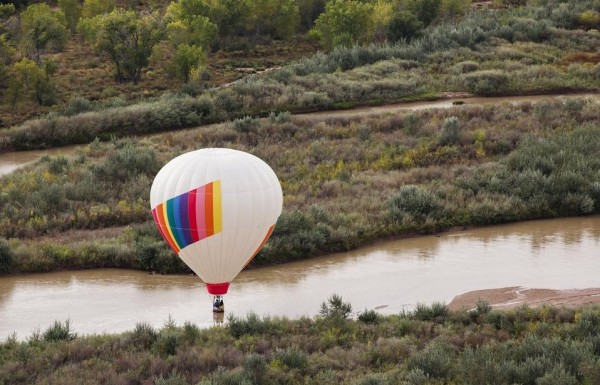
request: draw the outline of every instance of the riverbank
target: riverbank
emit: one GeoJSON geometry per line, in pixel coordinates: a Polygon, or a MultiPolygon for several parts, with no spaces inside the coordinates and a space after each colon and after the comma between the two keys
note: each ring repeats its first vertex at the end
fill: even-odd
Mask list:
{"type": "Polygon", "coordinates": [[[158,329],[142,322],[126,333],[78,336],[69,322],[60,322],[22,342],[12,338],[0,342],[0,382],[16,385],[57,383],[72,385],[83,383],[92,385],[133,383],[167,385],[271,384],[276,383],[320,385],[383,385],[393,383],[412,385],[427,383],[434,385],[457,383],[468,385],[491,384],[559,384],[563,385],[594,384],[600,373],[598,354],[600,350],[600,306],[573,309],[549,307],[538,309],[525,308],[503,311],[493,310],[483,304],[473,311],[452,311],[440,304],[419,307],[413,312],[385,317],[372,311],[361,312],[356,321],[347,317],[352,305],[331,296],[323,305],[320,317],[293,320],[277,317],[262,317],[252,314],[242,317],[230,317],[225,325],[203,330],[191,323],[179,325],[170,320],[158,329]]]}
{"type": "Polygon", "coordinates": [[[465,308],[470,309],[475,309],[479,300],[487,301],[494,309],[508,309],[523,306],[537,307],[542,306],[578,307],[587,305],[600,303],[600,288],[573,289],[567,290],[537,289],[531,289],[520,287],[506,287],[504,288],[477,290],[462,294],[454,298],[448,305],[450,309],[457,310],[465,308]]]}

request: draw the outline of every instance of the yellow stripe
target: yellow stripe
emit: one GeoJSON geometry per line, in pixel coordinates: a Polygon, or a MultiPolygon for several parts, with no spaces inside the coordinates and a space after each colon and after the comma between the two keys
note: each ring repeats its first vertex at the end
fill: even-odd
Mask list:
{"type": "Polygon", "coordinates": [[[213,210],[214,232],[215,234],[222,231],[222,202],[221,189],[221,185],[219,180],[213,182],[213,210]]]}
{"type": "Polygon", "coordinates": [[[162,205],[163,212],[166,228],[173,244],[174,245],[178,248],[177,253],[180,249],[171,230],[171,226],[169,223],[167,212],[167,205],[165,201],[162,205]]]}

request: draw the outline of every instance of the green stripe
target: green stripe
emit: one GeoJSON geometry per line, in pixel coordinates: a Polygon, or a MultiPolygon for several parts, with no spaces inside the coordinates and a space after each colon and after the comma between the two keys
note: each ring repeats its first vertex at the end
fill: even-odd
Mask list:
{"type": "Polygon", "coordinates": [[[184,247],[185,241],[181,239],[179,232],[176,228],[177,224],[175,217],[174,199],[169,199],[166,203],[167,206],[168,224],[180,250],[184,247]]]}

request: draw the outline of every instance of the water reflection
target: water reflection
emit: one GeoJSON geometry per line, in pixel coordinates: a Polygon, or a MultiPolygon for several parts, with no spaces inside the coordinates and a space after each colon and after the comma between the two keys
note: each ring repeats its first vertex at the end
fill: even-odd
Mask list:
{"type": "MultiPolygon", "coordinates": [[[[294,263],[244,271],[232,284],[226,303],[227,314],[243,315],[249,312],[293,317],[317,315],[321,302],[334,293],[339,294],[358,311],[376,308],[383,313],[395,313],[414,306],[417,302],[450,301],[457,295],[471,290],[515,286],[562,289],[600,286],[597,273],[600,266],[600,216],[529,222],[412,238],[376,244],[352,252],[335,254],[294,263]]],[[[114,332],[132,329],[137,322],[146,322],[160,328],[170,317],[180,325],[187,321],[206,327],[221,323],[224,319],[213,316],[211,299],[200,279],[194,276],[164,276],[117,269],[98,270],[6,277],[0,279],[0,338],[4,338],[15,330],[20,338],[28,337],[32,331],[49,327],[54,320],[70,318],[76,331],[80,333],[114,332]]]]}

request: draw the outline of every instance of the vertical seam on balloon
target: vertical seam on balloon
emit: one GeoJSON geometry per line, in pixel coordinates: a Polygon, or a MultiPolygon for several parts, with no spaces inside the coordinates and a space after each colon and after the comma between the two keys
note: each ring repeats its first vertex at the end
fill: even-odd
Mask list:
{"type": "MultiPolygon", "coordinates": [[[[231,239],[237,239],[239,232],[240,210],[240,204],[239,200],[236,200],[237,215],[235,223],[232,221],[230,221],[230,226],[232,232],[235,227],[235,236],[231,239]]],[[[233,182],[235,187],[232,191],[236,194],[239,193],[239,178],[232,178],[229,183],[233,182]]],[[[232,258],[228,258],[227,263],[226,270],[228,274],[231,270],[231,264],[233,263],[232,258]]],[[[235,242],[231,251],[230,250],[231,254],[235,255],[237,244],[237,242],[235,242]]]]}
{"type": "MultiPolygon", "coordinates": [[[[214,234],[221,233],[221,183],[219,179],[218,179],[213,182],[213,208],[214,230],[214,234]]],[[[218,274],[222,275],[223,271],[223,245],[224,237],[220,235],[219,244],[220,242],[219,251],[220,254],[218,260],[218,274]]],[[[217,162],[218,171],[218,175],[221,176],[223,175],[222,170],[222,162],[217,162]]]]}
{"type": "MultiPolygon", "coordinates": [[[[206,248],[208,252],[207,255],[208,262],[210,266],[210,278],[214,277],[214,273],[215,271],[212,258],[212,242],[206,242],[206,248]]],[[[206,183],[205,192],[204,215],[206,215],[207,211],[212,208],[211,205],[208,205],[207,202],[209,194],[212,194],[212,182],[207,184],[206,183]]],[[[206,164],[207,169],[211,169],[214,163],[213,157],[208,157],[206,164]]],[[[208,226],[209,228],[208,218],[205,218],[205,222],[207,226],[206,233],[206,237],[210,236],[208,226]]]]}
{"type": "MultiPolygon", "coordinates": [[[[252,240],[252,235],[254,227],[252,227],[248,232],[243,248],[244,255],[247,256],[254,250],[252,249],[248,250],[252,240]]],[[[251,218],[250,223],[255,223],[256,217],[255,213],[256,211],[254,204],[251,211],[251,218]]],[[[256,180],[256,172],[257,172],[256,168],[252,168],[252,169],[247,171],[252,173],[249,180],[256,180]]],[[[254,199],[257,190],[249,188],[248,193],[251,194],[251,198],[254,199]]]]}

